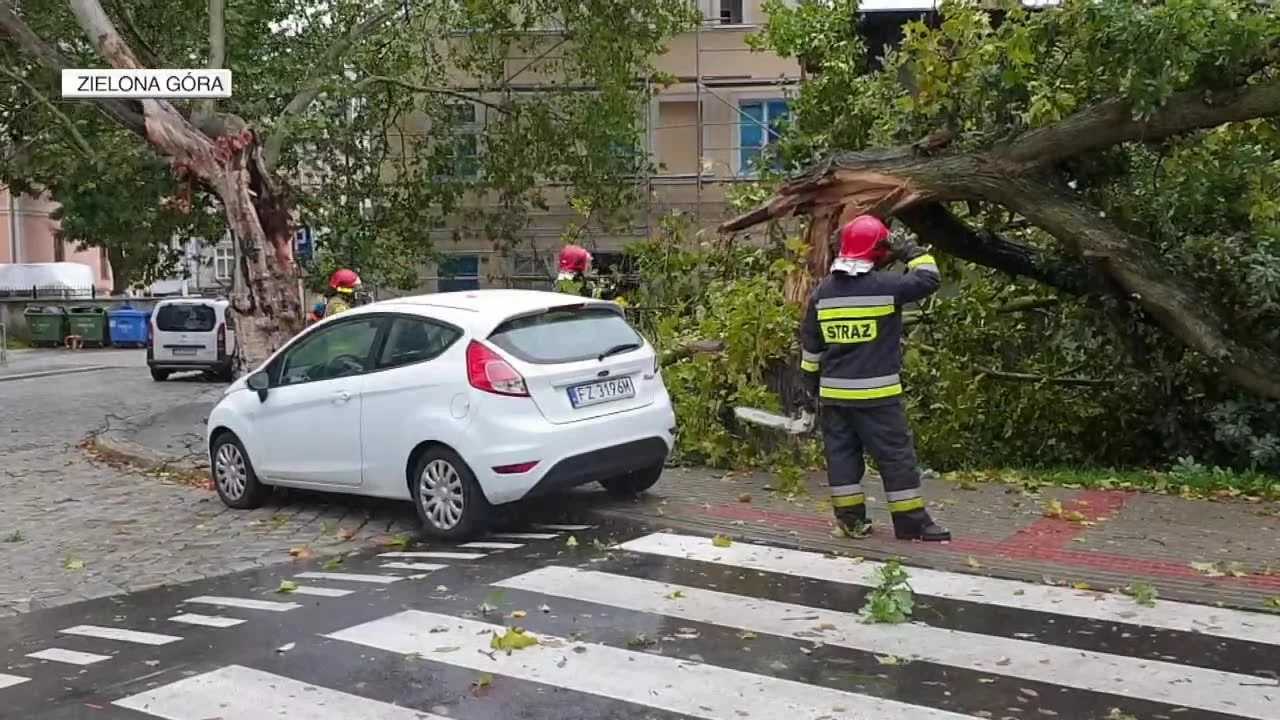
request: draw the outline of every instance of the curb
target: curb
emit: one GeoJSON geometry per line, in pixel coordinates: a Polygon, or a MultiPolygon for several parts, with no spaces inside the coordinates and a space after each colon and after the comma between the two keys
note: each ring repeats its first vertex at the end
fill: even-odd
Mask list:
{"type": "Polygon", "coordinates": [[[119,366],[105,365],[96,365],[94,366],[48,370],[14,374],[8,375],[0,375],[0,382],[14,381],[28,379],[69,374],[83,373],[111,369],[119,366]]]}
{"type": "Polygon", "coordinates": [[[123,465],[135,470],[175,480],[182,484],[206,490],[212,490],[212,483],[207,465],[182,458],[163,454],[154,450],[104,432],[101,436],[84,438],[78,446],[85,453],[112,465],[123,465]]]}

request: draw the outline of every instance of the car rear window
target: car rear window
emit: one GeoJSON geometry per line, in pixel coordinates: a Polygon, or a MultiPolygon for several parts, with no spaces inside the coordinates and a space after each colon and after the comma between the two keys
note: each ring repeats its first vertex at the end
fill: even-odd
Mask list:
{"type": "Polygon", "coordinates": [[[206,332],[211,331],[215,328],[216,320],[216,314],[213,307],[208,305],[191,303],[175,303],[161,306],[156,313],[155,323],[158,330],[166,332],[206,332]]]}
{"type": "Polygon", "coordinates": [[[503,323],[490,335],[489,340],[501,349],[526,362],[541,364],[572,362],[598,357],[603,353],[625,345],[643,346],[643,339],[620,314],[608,308],[594,307],[576,307],[569,309],[557,309],[536,315],[514,318],[503,323]]]}

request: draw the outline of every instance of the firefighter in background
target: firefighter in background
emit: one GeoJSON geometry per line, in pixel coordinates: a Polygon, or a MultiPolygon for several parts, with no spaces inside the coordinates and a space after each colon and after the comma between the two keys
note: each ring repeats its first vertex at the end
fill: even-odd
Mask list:
{"type": "Polygon", "coordinates": [[[555,288],[557,292],[579,295],[590,298],[593,294],[591,284],[588,278],[591,268],[592,256],[586,249],[574,244],[568,244],[560,250],[558,258],[558,273],[555,288]]]}
{"type": "Polygon", "coordinates": [[[317,322],[325,316],[327,301],[322,299],[315,303],[307,318],[309,325],[317,322]]]}
{"type": "Polygon", "coordinates": [[[901,380],[902,305],[922,300],[939,289],[941,280],[936,261],[927,251],[905,239],[894,238],[881,220],[863,214],[841,228],[838,256],[813,293],[802,321],[802,378],[811,411],[822,403],[821,419],[832,505],[841,531],[849,537],[864,537],[871,529],[861,483],[865,472],[864,451],[875,460],[883,480],[896,538],[930,541],[950,541],[950,532],[934,522],[925,507],[914,446],[905,410],[901,380]],[[884,268],[895,260],[906,263],[906,273],[890,273],[884,268]]]}
{"type": "Polygon", "coordinates": [[[347,268],[343,268],[334,272],[331,277],[329,289],[331,293],[326,303],[324,317],[329,317],[350,309],[356,304],[356,296],[361,287],[361,280],[355,272],[347,268]]]}

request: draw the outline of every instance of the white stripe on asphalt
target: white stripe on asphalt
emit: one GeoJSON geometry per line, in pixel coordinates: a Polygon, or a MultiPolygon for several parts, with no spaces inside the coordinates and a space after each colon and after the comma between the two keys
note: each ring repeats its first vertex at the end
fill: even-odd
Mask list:
{"type": "Polygon", "coordinates": [[[558,537],[559,533],[540,533],[518,532],[506,532],[504,533],[490,533],[487,537],[503,540],[548,540],[558,537]]]}
{"type": "Polygon", "coordinates": [[[580,531],[592,529],[594,525],[551,524],[536,524],[532,527],[537,530],[558,531],[580,531]]]}
{"type": "Polygon", "coordinates": [[[484,553],[465,553],[438,551],[399,551],[395,552],[379,553],[378,558],[437,559],[472,560],[482,559],[488,555],[484,553]]]}
{"type": "Polygon", "coordinates": [[[328,572],[302,572],[294,576],[298,578],[307,579],[356,582],[378,584],[389,584],[404,579],[399,575],[386,575],[328,572]]]}
{"type": "Polygon", "coordinates": [[[115,701],[114,705],[166,720],[261,720],[265,718],[292,718],[314,720],[448,720],[440,716],[297,681],[290,678],[231,664],[214,671],[180,680],[167,685],[115,701]]]}
{"type": "Polygon", "coordinates": [[[38,652],[27,654],[26,657],[42,660],[84,666],[110,659],[111,656],[103,655],[59,648],[50,648],[38,652]]]}
{"type": "Polygon", "coordinates": [[[403,562],[390,562],[381,564],[382,568],[394,569],[411,570],[426,572],[430,572],[446,568],[448,565],[425,563],[403,562]]]}
{"type": "Polygon", "coordinates": [[[487,549],[500,550],[517,549],[524,546],[522,543],[499,542],[485,541],[474,541],[457,546],[464,549],[487,549]]]}
{"type": "Polygon", "coordinates": [[[9,687],[29,681],[29,678],[4,673],[0,673],[0,689],[9,687]]]}
{"type": "Polygon", "coordinates": [[[211,616],[193,613],[184,613],[169,618],[169,621],[193,625],[218,628],[232,627],[244,623],[243,619],[218,616],[211,616]]]}
{"type": "Polygon", "coordinates": [[[280,602],[243,598],[219,596],[199,596],[182,601],[186,603],[193,603],[206,604],[223,607],[231,607],[244,609],[261,610],[277,612],[285,612],[302,606],[292,602],[280,602]]]}
{"type": "MultiPolygon", "coordinates": [[[[1280,646],[1280,616],[1162,600],[1147,608],[1122,595],[1079,591],[1069,588],[913,567],[908,567],[910,585],[917,594],[1058,615],[1201,634],[1280,646]]],[[[867,587],[876,587],[881,563],[827,556],[817,553],[735,542],[728,548],[715,547],[709,538],[658,532],[620,544],[621,550],[700,561],[746,569],[788,574],[793,576],[867,587]]]]}
{"type": "Polygon", "coordinates": [[[90,625],[80,625],[61,630],[60,633],[108,640],[112,640],[154,646],[164,645],[181,640],[181,636],[176,636],[123,629],[90,625]]]}
{"type": "Polygon", "coordinates": [[[1262,677],[1242,674],[943,628],[917,623],[894,625],[865,623],[858,615],[613,574],[551,565],[492,585],[783,637],[813,636],[810,641],[854,650],[925,661],[953,667],[1096,692],[1108,693],[1260,720],[1275,720],[1276,686],[1261,687],[1262,677]]]}
{"type": "Polygon", "coordinates": [[[350,590],[315,586],[299,585],[293,590],[291,594],[304,595],[322,597],[342,597],[351,594],[356,591],[350,590]]]}
{"type": "Polygon", "coordinates": [[[436,613],[408,610],[333,633],[325,637],[401,654],[415,653],[424,659],[486,673],[492,673],[710,720],[741,720],[745,717],[773,719],[802,716],[860,717],[881,720],[971,720],[971,716],[757,674],[597,644],[582,644],[548,636],[537,636],[545,643],[510,653],[491,653],[489,633],[505,631],[505,627],[436,613]],[[586,652],[579,654],[565,646],[581,646],[586,652]]]}

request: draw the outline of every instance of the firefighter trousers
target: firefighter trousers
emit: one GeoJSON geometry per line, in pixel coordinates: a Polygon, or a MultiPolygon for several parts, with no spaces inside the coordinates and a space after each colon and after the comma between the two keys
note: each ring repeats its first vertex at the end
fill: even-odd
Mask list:
{"type": "Polygon", "coordinates": [[[899,533],[916,533],[933,522],[925,509],[914,445],[903,402],[876,406],[855,406],[827,404],[822,407],[821,418],[831,499],[837,520],[851,527],[868,521],[862,481],[866,470],[864,453],[869,454],[875,462],[882,478],[895,531],[899,533]]]}

